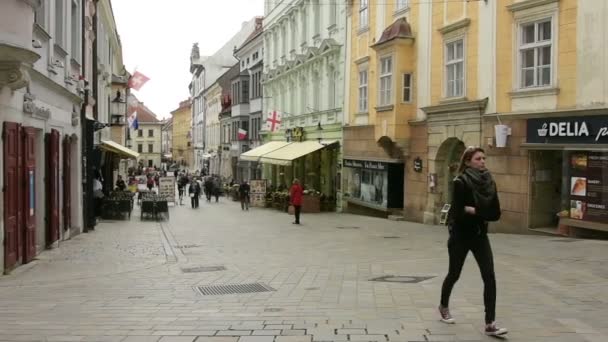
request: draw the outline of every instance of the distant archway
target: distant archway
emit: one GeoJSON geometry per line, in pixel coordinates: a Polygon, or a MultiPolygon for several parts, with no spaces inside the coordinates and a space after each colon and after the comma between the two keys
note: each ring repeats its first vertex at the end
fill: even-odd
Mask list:
{"type": "Polygon", "coordinates": [[[453,186],[453,180],[457,175],[458,166],[461,156],[465,149],[465,143],[456,137],[450,137],[441,144],[438,150],[434,161],[437,180],[435,192],[436,196],[435,207],[434,213],[438,218],[440,211],[444,204],[451,203],[453,186]]]}

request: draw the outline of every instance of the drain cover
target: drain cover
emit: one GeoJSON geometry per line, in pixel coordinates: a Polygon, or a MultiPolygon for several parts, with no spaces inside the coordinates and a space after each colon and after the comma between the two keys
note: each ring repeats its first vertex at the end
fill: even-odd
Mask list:
{"type": "Polygon", "coordinates": [[[405,283],[413,284],[422,282],[435,277],[436,276],[396,276],[388,275],[390,276],[385,276],[371,279],[370,281],[386,282],[405,283]]]}
{"type": "Polygon", "coordinates": [[[192,287],[198,293],[205,296],[220,295],[249,293],[264,292],[277,291],[269,286],[265,284],[259,283],[252,283],[248,284],[221,285],[213,286],[202,286],[192,287]]]}
{"type": "Polygon", "coordinates": [[[226,270],[227,269],[223,266],[214,266],[206,267],[203,266],[199,267],[181,268],[182,272],[187,273],[194,273],[209,272],[213,272],[226,270]]]}
{"type": "Polygon", "coordinates": [[[385,239],[398,239],[401,237],[397,236],[384,236],[385,239]]]}
{"type": "Polygon", "coordinates": [[[338,226],[335,228],[340,229],[358,229],[361,227],[355,226],[338,226]]]}

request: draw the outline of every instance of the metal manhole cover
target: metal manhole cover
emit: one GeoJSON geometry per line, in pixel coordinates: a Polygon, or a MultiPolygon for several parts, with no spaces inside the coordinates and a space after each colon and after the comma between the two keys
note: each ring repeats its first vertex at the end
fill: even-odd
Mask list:
{"type": "Polygon", "coordinates": [[[338,226],[335,228],[340,229],[360,229],[360,227],[356,226],[338,226]]]}
{"type": "Polygon", "coordinates": [[[374,278],[369,280],[371,281],[386,282],[403,283],[414,284],[419,283],[433,278],[436,276],[394,276],[391,275],[387,276],[380,277],[374,278]]]}
{"type": "Polygon", "coordinates": [[[384,236],[385,239],[398,239],[401,237],[397,236],[384,236]]]}
{"type": "Polygon", "coordinates": [[[227,269],[223,266],[199,266],[201,267],[197,267],[181,268],[181,269],[183,273],[194,273],[211,272],[222,271],[227,269]]]}
{"type": "Polygon", "coordinates": [[[212,286],[197,286],[192,288],[201,295],[206,296],[236,294],[276,291],[275,289],[265,284],[259,283],[251,283],[247,284],[220,285],[212,286]]]}
{"type": "Polygon", "coordinates": [[[266,308],[265,307],[264,312],[281,312],[285,309],[279,308],[266,308]]]}
{"type": "Polygon", "coordinates": [[[576,239],[563,238],[559,239],[552,239],[548,241],[556,242],[560,242],[567,243],[580,241],[582,240],[576,239]]]}

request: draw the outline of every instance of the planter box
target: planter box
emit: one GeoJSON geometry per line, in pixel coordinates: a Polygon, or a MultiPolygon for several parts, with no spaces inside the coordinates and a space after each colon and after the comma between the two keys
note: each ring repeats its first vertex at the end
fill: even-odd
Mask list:
{"type": "Polygon", "coordinates": [[[318,196],[314,196],[304,195],[302,199],[302,207],[301,209],[303,213],[318,213],[321,211],[320,208],[320,197],[318,196]]]}

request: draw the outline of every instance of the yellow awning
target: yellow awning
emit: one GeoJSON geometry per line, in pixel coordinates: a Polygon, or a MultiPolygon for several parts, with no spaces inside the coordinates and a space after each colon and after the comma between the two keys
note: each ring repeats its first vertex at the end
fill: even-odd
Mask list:
{"type": "Polygon", "coordinates": [[[111,152],[115,153],[123,157],[129,158],[133,158],[137,159],[139,157],[139,153],[136,152],[113,141],[108,141],[102,140],[99,146],[102,149],[111,152]]]}
{"type": "Polygon", "coordinates": [[[291,165],[292,161],[299,158],[328,146],[337,142],[337,140],[332,140],[328,141],[323,141],[320,143],[316,141],[308,141],[292,143],[285,147],[263,155],[260,160],[262,163],[266,163],[286,166],[291,165]]]}
{"type": "Polygon", "coordinates": [[[255,162],[259,161],[260,157],[268,153],[275,151],[284,147],[292,143],[281,141],[271,141],[258,147],[241,154],[239,159],[245,161],[251,161],[255,162]]]}

